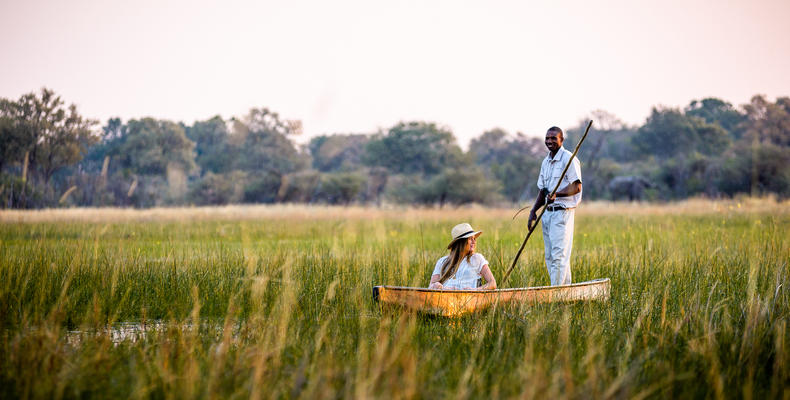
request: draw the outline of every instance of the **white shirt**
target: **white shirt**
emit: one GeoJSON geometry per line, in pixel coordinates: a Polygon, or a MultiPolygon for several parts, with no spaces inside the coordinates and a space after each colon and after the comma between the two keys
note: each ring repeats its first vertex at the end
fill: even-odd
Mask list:
{"type": "MultiPolygon", "coordinates": [[[[481,272],[483,267],[488,264],[487,260],[480,253],[475,253],[470,256],[468,262],[466,257],[462,258],[455,275],[443,283],[444,288],[455,289],[474,288],[478,287],[478,280],[482,277],[481,272]]],[[[444,261],[450,256],[444,256],[438,260],[432,275],[441,275],[441,271],[444,261]]]]}
{"type": "MultiPolygon", "coordinates": [[[[538,189],[545,189],[550,193],[555,187],[572,153],[563,147],[559,148],[553,159],[550,152],[542,162],[539,177],[537,183],[538,189]]],[[[580,164],[577,158],[574,157],[570,167],[563,178],[562,182],[559,186],[558,191],[577,180],[581,182],[581,175],[580,164]]],[[[560,205],[566,208],[576,208],[582,199],[582,193],[581,191],[575,195],[567,197],[556,197],[554,204],[560,205]]]]}

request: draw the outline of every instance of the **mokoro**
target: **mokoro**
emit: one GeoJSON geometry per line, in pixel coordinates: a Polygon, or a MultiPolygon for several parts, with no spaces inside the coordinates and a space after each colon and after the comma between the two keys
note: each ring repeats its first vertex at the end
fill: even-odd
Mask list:
{"type": "Polygon", "coordinates": [[[481,310],[496,304],[523,303],[539,303],[596,300],[608,300],[610,295],[610,278],[606,278],[566,285],[487,290],[446,290],[408,287],[386,286],[373,286],[373,300],[382,304],[394,305],[428,314],[446,316],[457,316],[481,310]]]}

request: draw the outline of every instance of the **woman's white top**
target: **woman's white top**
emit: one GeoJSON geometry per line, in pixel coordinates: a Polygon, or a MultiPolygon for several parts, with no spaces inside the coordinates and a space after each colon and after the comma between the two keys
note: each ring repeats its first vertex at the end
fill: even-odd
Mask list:
{"type": "MultiPolygon", "coordinates": [[[[478,280],[482,277],[481,272],[483,267],[488,264],[487,260],[480,253],[474,253],[467,261],[466,257],[462,258],[455,275],[443,283],[443,287],[450,289],[476,288],[478,285],[478,280]]],[[[444,262],[449,256],[444,256],[437,261],[432,275],[441,275],[441,269],[444,262]]]]}

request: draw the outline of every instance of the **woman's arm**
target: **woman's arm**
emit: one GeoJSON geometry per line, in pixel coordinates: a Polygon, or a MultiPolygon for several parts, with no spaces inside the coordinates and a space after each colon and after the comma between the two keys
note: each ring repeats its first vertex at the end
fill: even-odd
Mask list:
{"type": "Polygon", "coordinates": [[[482,277],[486,280],[486,284],[475,289],[479,290],[493,290],[497,288],[496,281],[490,269],[488,263],[482,267],[481,272],[482,277]]]}
{"type": "Polygon", "coordinates": [[[442,289],[443,287],[442,283],[439,282],[440,278],[440,274],[435,274],[431,276],[431,280],[429,285],[429,289],[442,289]]]}

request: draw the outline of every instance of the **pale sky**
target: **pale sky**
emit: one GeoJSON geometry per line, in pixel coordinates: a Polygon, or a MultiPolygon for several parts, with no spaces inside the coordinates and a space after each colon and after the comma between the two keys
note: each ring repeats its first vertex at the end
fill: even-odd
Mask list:
{"type": "Polygon", "coordinates": [[[13,98],[45,86],[55,90],[66,102],[77,104],[82,115],[102,121],[115,115],[127,120],[148,116],[189,123],[219,115],[225,118],[244,115],[251,107],[268,107],[287,119],[301,119],[305,130],[299,143],[319,134],[366,133],[387,128],[402,120],[429,120],[451,128],[462,145],[493,126],[540,136],[552,125],[570,128],[594,109],[603,109],[632,124],[642,124],[654,105],[683,107],[693,99],[714,96],[738,105],[748,102],[753,94],[764,94],[771,98],[790,95],[790,0],[726,1],[374,1],[370,0],[298,1],[239,1],[171,0],[113,1],[109,0],[25,1],[0,0],[0,97],[13,98]]]}

